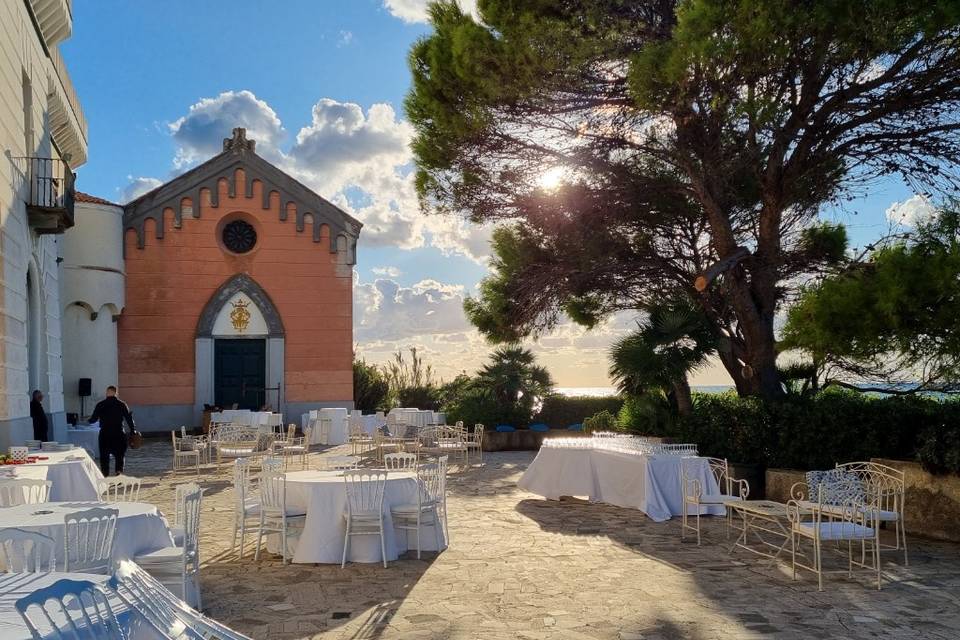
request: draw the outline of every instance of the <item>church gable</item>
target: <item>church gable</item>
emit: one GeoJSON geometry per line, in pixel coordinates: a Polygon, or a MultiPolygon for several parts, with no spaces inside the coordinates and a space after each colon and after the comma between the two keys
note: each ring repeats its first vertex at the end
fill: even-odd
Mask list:
{"type": "Polygon", "coordinates": [[[226,180],[229,198],[258,199],[258,207],[264,211],[276,210],[281,222],[293,217],[297,232],[311,233],[313,242],[321,243],[323,227],[328,227],[329,253],[345,252],[347,264],[355,264],[356,244],[362,224],[352,217],[255,153],[255,141],[247,139],[245,128],[235,128],[232,138],[224,139],[223,152],[206,162],[125,205],[123,218],[125,231],[132,229],[136,232],[138,249],[144,247],[146,221],[153,218],[157,240],[164,236],[164,213],[171,217],[173,229],[181,229],[184,218],[201,218],[201,204],[216,209],[220,207],[220,182],[226,180]],[[243,173],[243,194],[238,194],[238,169],[243,173]]]}

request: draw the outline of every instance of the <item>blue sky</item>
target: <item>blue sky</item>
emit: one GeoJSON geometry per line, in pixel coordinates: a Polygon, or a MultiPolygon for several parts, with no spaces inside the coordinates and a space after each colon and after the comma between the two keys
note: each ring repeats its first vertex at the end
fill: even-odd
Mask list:
{"type": "MultiPolygon", "coordinates": [[[[384,361],[395,349],[417,346],[444,377],[475,368],[489,349],[463,319],[461,302],[486,272],[484,260],[489,232],[454,221],[423,217],[418,213],[409,178],[409,129],[401,107],[411,79],[405,58],[412,42],[429,30],[423,20],[426,0],[267,1],[171,0],[154,3],[101,0],[74,2],[74,35],[61,46],[89,122],[89,162],[78,170],[80,190],[120,202],[169,179],[182,169],[212,154],[231,127],[244,124],[258,141],[258,151],[364,221],[356,273],[355,340],[362,355],[373,361],[384,361]]],[[[620,318],[590,335],[566,325],[536,344],[536,352],[562,386],[606,386],[606,349],[613,339],[631,326],[628,318],[620,318]]],[[[860,245],[880,235],[887,227],[885,212],[894,203],[909,200],[914,193],[896,181],[888,181],[830,216],[848,224],[853,244],[860,245]]],[[[695,384],[725,383],[726,375],[712,367],[696,376],[695,384]]],[[[915,198],[902,212],[909,216],[925,204],[915,198]]]]}

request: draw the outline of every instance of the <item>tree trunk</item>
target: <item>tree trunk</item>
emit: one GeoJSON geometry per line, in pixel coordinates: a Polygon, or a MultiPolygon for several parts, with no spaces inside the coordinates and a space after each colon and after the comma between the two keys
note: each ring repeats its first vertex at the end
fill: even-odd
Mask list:
{"type": "Polygon", "coordinates": [[[691,390],[688,380],[684,378],[674,381],[671,386],[673,391],[679,415],[683,417],[686,417],[692,414],[693,406],[691,390]]]}

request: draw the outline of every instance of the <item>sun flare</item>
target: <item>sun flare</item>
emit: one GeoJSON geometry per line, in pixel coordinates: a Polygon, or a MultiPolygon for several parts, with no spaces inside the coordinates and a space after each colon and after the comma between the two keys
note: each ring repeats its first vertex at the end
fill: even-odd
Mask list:
{"type": "Polygon", "coordinates": [[[546,191],[552,191],[560,187],[563,182],[566,175],[566,171],[564,167],[560,166],[554,166],[544,171],[538,176],[537,181],[540,188],[546,191]]]}

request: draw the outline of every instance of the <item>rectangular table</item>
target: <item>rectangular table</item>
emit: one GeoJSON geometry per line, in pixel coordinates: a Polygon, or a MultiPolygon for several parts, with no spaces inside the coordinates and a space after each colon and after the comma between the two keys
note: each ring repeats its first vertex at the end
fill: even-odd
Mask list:
{"type": "MultiPolygon", "coordinates": [[[[681,464],[688,459],[689,468],[702,483],[706,493],[720,493],[706,458],[686,458],[675,455],[653,455],[594,448],[560,447],[542,447],[518,483],[520,488],[550,499],[558,499],[562,496],[586,497],[595,502],[601,502],[622,507],[639,509],[654,521],[661,522],[682,514],[681,464]]],[[[725,508],[721,505],[701,505],[701,515],[725,515],[725,508]]]]}
{"type": "Polygon", "coordinates": [[[49,501],[98,501],[100,496],[100,484],[104,479],[98,466],[84,449],[78,447],[68,452],[34,452],[30,454],[47,457],[49,459],[29,464],[0,466],[0,478],[20,478],[52,481],[49,501]]]}
{"type": "Polygon", "coordinates": [[[723,503],[741,517],[742,528],[732,550],[740,548],[775,561],[788,547],[790,540],[790,525],[786,504],[765,500],[749,500],[745,501],[730,501],[723,503]]]}

